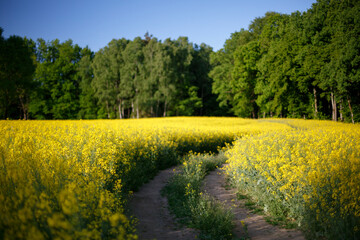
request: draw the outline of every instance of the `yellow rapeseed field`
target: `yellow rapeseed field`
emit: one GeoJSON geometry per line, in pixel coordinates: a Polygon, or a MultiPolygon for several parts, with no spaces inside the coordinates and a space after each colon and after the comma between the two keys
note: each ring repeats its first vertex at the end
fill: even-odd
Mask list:
{"type": "Polygon", "coordinates": [[[64,239],[136,239],[132,223],[125,215],[124,209],[128,195],[151,178],[160,170],[178,163],[180,157],[190,151],[197,152],[216,152],[218,148],[237,139],[234,147],[228,150],[229,164],[226,169],[232,181],[250,192],[261,191],[263,195],[253,194],[263,201],[265,208],[270,212],[281,211],[303,223],[308,213],[313,213],[320,222],[332,223],[332,219],[350,217],[353,222],[351,231],[360,231],[356,227],[360,214],[360,159],[360,126],[320,121],[288,120],[275,119],[265,120],[251,120],[235,118],[191,118],[175,117],[134,120],[84,120],[46,121],[0,121],[0,239],[47,239],[51,238],[64,239]],[[275,201],[279,204],[268,204],[275,201]]]}
{"type": "Polygon", "coordinates": [[[265,131],[255,136],[246,136],[236,142],[233,148],[227,152],[229,164],[226,168],[227,173],[236,185],[242,190],[250,194],[253,198],[264,206],[264,210],[278,216],[283,216],[296,219],[299,225],[304,225],[304,229],[311,230],[313,235],[320,233],[331,239],[354,239],[359,236],[360,212],[360,125],[336,123],[328,121],[280,120],[271,120],[287,124],[291,129],[272,131],[265,131]]]}
{"type": "MultiPolygon", "coordinates": [[[[176,164],[179,157],[191,150],[197,152],[216,151],[218,147],[231,142],[236,138],[254,132],[259,132],[259,123],[249,120],[230,118],[160,118],[158,119],[126,120],[58,121],[0,121],[0,238],[9,239],[17,238],[24,239],[43,239],[54,238],[67,239],[90,238],[94,239],[107,238],[129,239],[134,238],[132,225],[125,216],[123,207],[127,194],[154,176],[158,170],[176,164]]],[[[273,127],[279,124],[266,124],[273,127]]]]}

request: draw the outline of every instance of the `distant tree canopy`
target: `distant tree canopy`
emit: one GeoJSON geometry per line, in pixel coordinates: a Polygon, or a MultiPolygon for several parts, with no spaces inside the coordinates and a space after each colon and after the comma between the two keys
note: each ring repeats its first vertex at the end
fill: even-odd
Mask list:
{"type": "Polygon", "coordinates": [[[290,15],[269,12],[263,17],[254,19],[248,29],[233,33],[230,39],[226,41],[224,48],[211,55],[211,63],[213,67],[209,74],[213,80],[213,92],[218,94],[218,100],[221,106],[228,106],[234,115],[244,117],[260,117],[264,116],[293,117],[340,120],[349,122],[360,121],[360,2],[356,0],[343,1],[333,0],[319,0],[305,13],[295,12],[290,15]]]}
{"type": "Polygon", "coordinates": [[[62,43],[58,39],[48,42],[38,38],[37,42],[13,36],[8,39],[1,38],[1,103],[0,110],[1,118],[19,119],[66,119],[127,118],[151,117],[185,115],[222,115],[227,113],[216,105],[216,95],[212,93],[212,80],[208,76],[211,67],[209,61],[212,48],[204,44],[199,46],[191,44],[186,37],[180,37],[176,40],[167,39],[163,42],[159,41],[146,33],[144,39],[138,37],[131,41],[124,39],[114,39],[105,47],[94,54],[89,48],[81,48],[70,40],[62,43]]]}
{"type": "Polygon", "coordinates": [[[34,41],[16,36],[12,36],[5,40],[2,36],[3,29],[0,27],[0,118],[4,119],[9,117],[18,119],[20,118],[27,119],[29,116],[29,110],[30,96],[31,92],[34,87],[33,75],[35,70],[35,57],[34,59],[35,46],[34,41]]]}
{"type": "Polygon", "coordinates": [[[91,65],[93,76],[91,84],[99,108],[98,115],[103,118],[146,117],[182,115],[191,115],[214,114],[209,108],[204,109],[207,101],[215,100],[215,96],[211,92],[211,79],[207,76],[210,69],[209,60],[212,49],[204,43],[199,47],[190,43],[186,37],[180,37],[176,40],[167,39],[162,42],[146,34],[145,39],[137,38],[131,41],[125,39],[113,40],[107,46],[96,53],[91,65]]]}
{"type": "Polygon", "coordinates": [[[14,36],[4,39],[0,27],[0,119],[65,119],[130,118],[172,116],[218,116],[229,115],[252,118],[267,117],[294,117],[339,120],[349,122],[360,122],[360,13],[360,2],[356,0],[341,1],[337,0],[319,0],[305,13],[295,12],[290,15],[268,12],[265,16],[254,19],[247,30],[243,29],[232,34],[219,51],[213,52],[212,48],[204,44],[198,45],[190,43],[187,37],[180,37],[176,40],[168,39],[161,41],[146,33],[143,39],[138,37],[132,40],[122,39],[114,39],[106,46],[94,54],[89,48],[81,48],[70,40],[61,43],[58,39],[49,42],[39,39],[35,42],[30,39],[14,36]]]}

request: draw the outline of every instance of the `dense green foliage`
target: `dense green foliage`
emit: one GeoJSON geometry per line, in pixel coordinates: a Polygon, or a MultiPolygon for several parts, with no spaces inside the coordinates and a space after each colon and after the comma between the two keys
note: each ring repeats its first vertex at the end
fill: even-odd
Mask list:
{"type": "Polygon", "coordinates": [[[24,39],[17,36],[12,36],[5,40],[2,36],[3,31],[0,27],[0,118],[5,118],[9,116],[13,116],[17,118],[27,118],[29,113],[28,108],[30,93],[34,86],[32,77],[35,70],[34,47],[34,42],[25,38],[24,39]]]}
{"type": "Polygon", "coordinates": [[[250,24],[249,29],[233,33],[231,38],[227,40],[223,49],[211,55],[211,62],[214,67],[209,74],[214,79],[213,91],[219,95],[218,99],[223,106],[229,106],[231,110],[236,116],[247,117],[275,116],[282,117],[327,118],[345,121],[360,121],[359,109],[360,99],[359,91],[360,83],[360,44],[358,40],[360,36],[360,1],[319,0],[305,13],[295,12],[290,15],[268,12],[263,18],[257,18],[250,24]]]}
{"type": "Polygon", "coordinates": [[[31,40],[14,36],[4,39],[0,32],[0,118],[23,119],[31,118],[40,119],[70,119],[119,118],[191,115],[201,116],[230,115],[255,118],[268,116],[283,117],[294,117],[339,120],[349,122],[360,122],[360,41],[360,2],[356,0],[318,0],[307,12],[295,12],[290,15],[268,12],[265,16],[254,19],[247,30],[243,29],[232,34],[219,51],[215,52],[205,44],[197,45],[190,42],[187,37],[180,37],[176,40],[168,39],[161,41],[146,33],[143,39],[138,37],[132,40],[122,39],[114,39],[96,53],[87,48],[81,48],[70,40],[62,43],[57,39],[49,42],[39,39],[35,42],[31,40]]]}
{"type": "Polygon", "coordinates": [[[216,103],[216,95],[212,94],[211,80],[208,76],[211,67],[209,61],[212,48],[204,44],[198,46],[190,43],[186,37],[180,37],[176,40],[166,39],[163,43],[147,33],[143,39],[138,37],[131,41],[124,39],[114,39],[105,47],[94,54],[89,48],[81,48],[70,40],[62,43],[57,40],[46,42],[42,39],[38,39],[36,43],[16,36],[5,39],[1,38],[1,70],[2,91],[0,113],[0,118],[25,119],[31,118],[40,119],[65,119],[130,118],[183,115],[225,115],[216,103]],[[17,75],[12,74],[17,71],[17,75]]]}

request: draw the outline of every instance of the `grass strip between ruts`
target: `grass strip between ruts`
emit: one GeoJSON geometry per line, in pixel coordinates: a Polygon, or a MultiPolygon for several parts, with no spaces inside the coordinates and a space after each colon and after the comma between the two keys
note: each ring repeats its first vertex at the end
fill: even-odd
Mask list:
{"type": "Polygon", "coordinates": [[[219,202],[201,191],[202,182],[207,173],[208,172],[214,170],[226,161],[226,158],[223,152],[218,153],[217,155],[207,154],[196,154],[190,153],[185,159],[181,167],[180,172],[174,176],[163,190],[164,196],[165,194],[168,199],[170,210],[177,218],[179,222],[193,228],[200,230],[199,239],[233,239],[232,232],[234,226],[232,222],[233,218],[233,214],[228,210],[219,202]]]}

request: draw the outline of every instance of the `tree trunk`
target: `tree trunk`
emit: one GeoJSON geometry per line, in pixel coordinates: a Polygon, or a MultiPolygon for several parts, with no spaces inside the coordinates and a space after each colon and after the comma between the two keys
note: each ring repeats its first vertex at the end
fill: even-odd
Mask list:
{"type": "Polygon", "coordinates": [[[267,117],[266,116],[266,112],[264,110],[263,114],[263,118],[267,117]]]}
{"type": "Polygon", "coordinates": [[[314,98],[314,118],[317,118],[318,112],[317,96],[316,94],[317,92],[316,93],[316,89],[314,86],[313,90],[314,98]]]}
{"type": "Polygon", "coordinates": [[[334,121],[337,122],[337,109],[336,98],[334,94],[334,115],[335,113],[334,117],[334,121]]]}
{"type": "Polygon", "coordinates": [[[122,104],[121,98],[118,105],[119,115],[119,119],[122,119],[123,118],[122,113],[121,103],[122,104]]]}
{"type": "MultiPolygon", "coordinates": [[[[139,99],[138,93],[138,89],[135,89],[136,104],[136,118],[139,119],[139,102],[138,97],[139,99]]],[[[135,75],[135,80],[136,78],[136,73],[135,75]]]]}
{"type": "Polygon", "coordinates": [[[25,90],[17,88],[16,91],[16,92],[19,97],[19,99],[21,106],[22,114],[21,112],[19,117],[21,120],[22,116],[24,120],[27,120],[27,113],[28,111],[26,101],[26,97],[25,90]]]}
{"type": "Polygon", "coordinates": [[[160,101],[158,98],[157,102],[156,111],[155,115],[157,116],[155,117],[158,117],[158,113],[160,101]]]}
{"type": "Polygon", "coordinates": [[[348,105],[350,110],[352,122],[354,125],[353,111],[352,112],[351,102],[351,98],[350,100],[349,96],[347,96],[348,105]]]}
{"type": "Polygon", "coordinates": [[[106,101],[106,107],[107,111],[108,119],[110,119],[109,106],[108,101],[106,101]]]}
{"type": "Polygon", "coordinates": [[[331,92],[331,97],[332,113],[332,119],[333,121],[337,121],[337,111],[336,100],[335,96],[333,92],[331,92]]]}
{"type": "Polygon", "coordinates": [[[137,99],[136,113],[136,118],[139,119],[139,106],[138,101],[137,99]]]}
{"type": "Polygon", "coordinates": [[[339,104],[340,104],[339,108],[340,106],[340,121],[343,122],[343,105],[342,104],[343,100],[341,99],[339,104]]]}
{"type": "Polygon", "coordinates": [[[133,99],[131,104],[132,112],[131,110],[132,118],[136,118],[135,117],[134,113],[133,115],[134,111],[134,103],[133,99]]]}
{"type": "Polygon", "coordinates": [[[23,114],[23,119],[26,120],[27,120],[27,110],[23,100],[22,97],[19,96],[19,99],[20,101],[23,114]]]}
{"type": "Polygon", "coordinates": [[[201,94],[202,107],[200,109],[200,116],[204,116],[203,115],[204,110],[203,112],[204,109],[204,87],[202,83],[201,94]]]}
{"type": "Polygon", "coordinates": [[[163,117],[166,117],[166,110],[167,104],[166,99],[164,105],[164,110],[163,117]]]}

